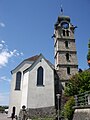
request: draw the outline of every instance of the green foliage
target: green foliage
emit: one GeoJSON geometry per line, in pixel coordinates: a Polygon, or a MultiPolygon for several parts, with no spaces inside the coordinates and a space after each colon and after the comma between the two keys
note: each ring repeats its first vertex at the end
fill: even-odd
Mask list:
{"type": "Polygon", "coordinates": [[[9,107],[7,106],[0,106],[0,112],[5,112],[3,111],[9,107]]]}
{"type": "Polygon", "coordinates": [[[89,48],[87,56],[87,60],[90,60],[90,50],[89,48]]]}
{"type": "Polygon", "coordinates": [[[0,106],[0,112],[4,112],[4,107],[0,106]]]}
{"type": "Polygon", "coordinates": [[[74,109],[72,108],[75,104],[75,102],[74,97],[70,97],[70,98],[66,103],[64,106],[63,113],[65,119],[68,118],[68,120],[72,120],[73,115],[74,111],[74,109]]]}
{"type": "Polygon", "coordinates": [[[89,39],[88,48],[89,50],[90,48],[90,41],[89,39]]]}
{"type": "Polygon", "coordinates": [[[70,98],[66,103],[64,106],[64,110],[62,111],[64,116],[64,118],[68,118],[68,120],[72,120],[72,118],[74,110],[72,108],[75,104],[74,98],[72,96],[83,93],[83,92],[90,91],[90,70],[89,69],[86,71],[84,71],[77,74],[71,77],[71,78],[68,83],[68,84],[65,88],[64,92],[66,96],[70,97],[70,98]]]}
{"type": "Polygon", "coordinates": [[[89,38],[88,49],[87,60],[89,66],[90,68],[90,40],[89,38]]]}
{"type": "Polygon", "coordinates": [[[65,95],[70,96],[74,96],[74,95],[82,93],[90,90],[90,71],[84,71],[82,72],[77,74],[73,76],[72,77],[69,81],[68,86],[67,84],[67,88],[66,86],[64,93],[65,91],[65,95]]]}

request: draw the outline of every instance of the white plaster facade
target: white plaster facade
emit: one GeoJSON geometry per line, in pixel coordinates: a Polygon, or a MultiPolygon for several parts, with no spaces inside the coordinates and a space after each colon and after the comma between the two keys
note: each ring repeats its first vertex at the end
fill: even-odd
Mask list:
{"type": "Polygon", "coordinates": [[[55,102],[54,88],[54,66],[48,61],[44,58],[42,54],[41,54],[33,60],[35,61],[29,59],[25,60],[18,66],[13,70],[12,71],[12,77],[11,88],[10,97],[9,110],[8,114],[9,118],[11,116],[13,107],[15,106],[15,114],[18,115],[23,105],[25,105],[27,109],[28,108],[37,108],[48,107],[55,106],[55,102]],[[43,77],[43,86],[37,86],[37,70],[40,66],[42,67],[44,72],[43,77]],[[15,90],[16,78],[16,74],[19,70],[22,73],[21,82],[20,90],[15,90]]]}

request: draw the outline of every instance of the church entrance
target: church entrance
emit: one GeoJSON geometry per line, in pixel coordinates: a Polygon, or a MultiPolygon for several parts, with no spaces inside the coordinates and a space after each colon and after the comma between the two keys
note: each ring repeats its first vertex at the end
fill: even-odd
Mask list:
{"type": "Polygon", "coordinates": [[[12,113],[16,114],[15,113],[16,107],[14,106],[12,110],[12,113]]]}
{"type": "Polygon", "coordinates": [[[14,116],[15,118],[15,112],[16,108],[15,105],[12,109],[12,116],[11,114],[12,120],[13,120],[14,116]]]}

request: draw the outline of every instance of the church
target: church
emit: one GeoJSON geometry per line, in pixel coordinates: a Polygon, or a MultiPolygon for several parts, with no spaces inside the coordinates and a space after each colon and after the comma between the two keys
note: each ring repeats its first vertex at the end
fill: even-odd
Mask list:
{"type": "Polygon", "coordinates": [[[27,110],[29,110],[29,114],[34,115],[34,116],[39,114],[40,116],[41,114],[48,115],[52,115],[55,111],[57,104],[57,94],[61,94],[64,88],[67,84],[70,77],[76,73],[78,72],[77,52],[76,49],[74,34],[76,26],[74,26],[71,22],[70,17],[68,16],[60,15],[62,16],[58,16],[57,20],[54,26],[54,33],[52,37],[54,40],[54,53],[55,65],[54,65],[41,54],[33,56],[23,61],[15,68],[11,71],[12,79],[11,84],[10,99],[8,116],[10,117],[13,111],[16,113],[14,114],[18,116],[23,105],[25,105],[27,110]]]}

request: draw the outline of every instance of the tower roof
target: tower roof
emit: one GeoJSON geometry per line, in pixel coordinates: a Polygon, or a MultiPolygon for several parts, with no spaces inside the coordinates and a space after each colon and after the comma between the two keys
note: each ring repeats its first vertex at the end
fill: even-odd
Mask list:
{"type": "Polygon", "coordinates": [[[58,16],[58,20],[56,20],[60,23],[62,21],[66,21],[70,22],[70,17],[68,16],[58,16]]]}
{"type": "Polygon", "coordinates": [[[60,17],[59,15],[56,23],[55,25],[55,29],[62,21],[67,22],[65,21],[70,22],[70,17],[68,16],[61,15],[60,17]]]}

